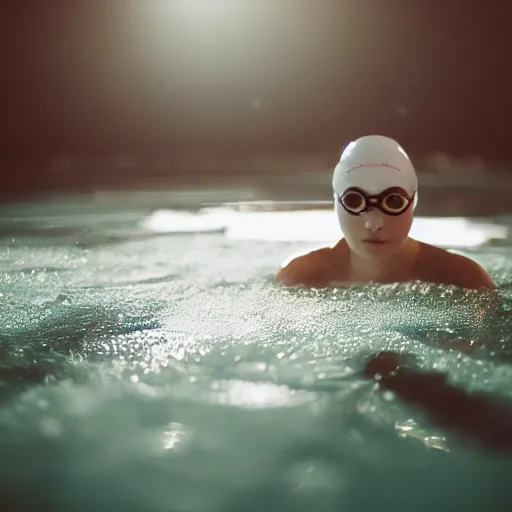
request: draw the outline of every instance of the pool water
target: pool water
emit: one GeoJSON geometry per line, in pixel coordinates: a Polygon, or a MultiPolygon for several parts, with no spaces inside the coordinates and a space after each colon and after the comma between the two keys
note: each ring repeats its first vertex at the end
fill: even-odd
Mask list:
{"type": "Polygon", "coordinates": [[[509,481],[512,464],[508,454],[490,452],[438,429],[397,397],[380,393],[358,373],[367,355],[384,349],[414,354],[421,369],[447,371],[451,382],[471,391],[484,391],[512,400],[511,265],[510,219],[416,219],[413,231],[416,237],[468,254],[485,266],[499,286],[500,312],[490,311],[488,297],[479,293],[423,284],[369,286],[323,290],[285,289],[271,280],[281,261],[291,254],[330,240],[338,234],[331,208],[304,203],[208,203],[192,198],[185,206],[183,196],[170,194],[127,200],[115,195],[58,197],[0,207],[0,501],[3,510],[104,511],[275,511],[458,510],[497,510],[512,506],[509,481]],[[473,347],[469,352],[456,349],[462,340],[473,347]]]}

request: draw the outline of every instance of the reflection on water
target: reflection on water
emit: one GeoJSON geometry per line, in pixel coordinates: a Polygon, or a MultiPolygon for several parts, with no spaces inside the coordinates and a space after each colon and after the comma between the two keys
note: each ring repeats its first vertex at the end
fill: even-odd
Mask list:
{"type": "Polygon", "coordinates": [[[437,435],[433,435],[426,431],[426,429],[419,426],[413,419],[409,419],[402,422],[398,422],[395,424],[395,428],[399,436],[403,438],[411,437],[422,441],[427,447],[448,452],[450,452],[446,437],[437,435]]]}
{"type": "Polygon", "coordinates": [[[183,450],[193,435],[191,430],[184,425],[176,422],[169,423],[164,431],[163,440],[163,446],[165,450],[183,450]]]}
{"type": "Polygon", "coordinates": [[[220,404],[238,407],[257,408],[287,407],[300,404],[314,399],[314,395],[303,391],[290,389],[287,386],[277,385],[267,382],[254,382],[235,380],[226,381],[218,380],[212,386],[215,401],[220,404]]]}
{"type": "MultiPolygon", "coordinates": [[[[209,208],[196,213],[167,210],[159,210],[141,222],[141,227],[155,233],[180,233],[185,232],[194,233],[223,232],[228,239],[239,240],[252,240],[290,242],[330,242],[342,236],[334,213],[329,210],[257,211],[236,211],[226,208],[209,208]]],[[[459,218],[415,218],[411,230],[411,236],[423,242],[445,247],[475,247],[491,241],[507,239],[508,228],[489,222],[459,218]]],[[[272,206],[266,203],[267,208],[272,206]]]]}
{"type": "Polygon", "coordinates": [[[387,510],[407,501],[414,510],[442,510],[444,505],[466,511],[499,508],[498,497],[509,491],[510,461],[459,442],[445,443],[443,435],[400,400],[380,395],[359,373],[366,354],[382,350],[414,354],[421,369],[446,371],[451,381],[460,387],[512,397],[512,294],[506,284],[512,282],[511,248],[507,244],[507,220],[418,219],[415,228],[423,238],[468,252],[487,268],[500,287],[501,312],[489,313],[486,295],[425,284],[356,287],[325,290],[284,289],[271,281],[280,262],[292,252],[338,236],[335,215],[315,204],[295,212],[271,203],[258,210],[227,205],[183,212],[173,205],[136,209],[118,204],[76,213],[72,202],[11,207],[5,218],[24,218],[23,225],[0,241],[0,482],[7,482],[0,495],[21,510],[188,510],[192,511],[287,510],[387,510]],[[450,339],[475,347],[469,352],[449,348],[450,339]],[[49,236],[50,224],[67,228],[49,236]],[[490,239],[501,237],[503,242],[499,248],[490,239]],[[493,474],[491,493],[487,475],[493,474]]]}

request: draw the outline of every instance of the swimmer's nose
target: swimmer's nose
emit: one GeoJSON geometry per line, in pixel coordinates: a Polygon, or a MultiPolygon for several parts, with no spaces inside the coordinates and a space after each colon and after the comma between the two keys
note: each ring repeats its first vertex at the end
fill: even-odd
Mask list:
{"type": "Polygon", "coordinates": [[[374,208],[365,214],[365,228],[373,233],[378,231],[382,228],[384,223],[383,216],[381,212],[374,208]]]}

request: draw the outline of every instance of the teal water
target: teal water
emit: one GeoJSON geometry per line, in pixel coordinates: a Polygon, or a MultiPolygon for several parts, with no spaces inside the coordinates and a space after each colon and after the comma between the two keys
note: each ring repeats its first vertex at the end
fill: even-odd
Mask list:
{"type": "Polygon", "coordinates": [[[470,391],[483,390],[512,400],[512,344],[511,323],[512,243],[508,239],[509,218],[480,220],[418,219],[419,233],[428,238],[448,232],[456,250],[471,255],[486,267],[499,285],[500,312],[488,312],[488,298],[478,293],[418,284],[326,290],[295,290],[278,287],[271,279],[281,261],[292,252],[313,246],[330,233],[332,213],[312,205],[222,205],[198,211],[199,201],[173,196],[120,200],[115,197],[72,197],[1,206],[0,243],[0,501],[3,510],[213,511],[268,510],[318,511],[415,510],[491,510],[512,505],[509,489],[510,456],[487,451],[437,429],[396,397],[380,394],[358,374],[365,355],[384,349],[415,354],[421,368],[447,371],[452,382],[470,391]],[[449,349],[462,340],[472,343],[472,351],[449,349]]]}

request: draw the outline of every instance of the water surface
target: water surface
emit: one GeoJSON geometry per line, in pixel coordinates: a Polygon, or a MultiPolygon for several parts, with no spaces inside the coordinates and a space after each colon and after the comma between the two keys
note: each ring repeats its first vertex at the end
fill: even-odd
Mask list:
{"type": "Polygon", "coordinates": [[[0,495],[6,510],[238,511],[243,510],[363,511],[376,509],[453,510],[486,510],[512,504],[508,493],[511,465],[508,455],[488,452],[438,430],[400,400],[379,393],[358,375],[366,355],[383,349],[415,354],[421,368],[447,371],[452,382],[472,391],[481,390],[512,399],[511,336],[510,324],[512,269],[508,219],[416,219],[413,235],[469,255],[485,266],[498,284],[502,310],[489,314],[487,298],[478,293],[421,284],[358,287],[326,290],[284,289],[271,280],[283,258],[338,236],[333,211],[315,203],[223,203],[214,200],[194,201],[171,195],[124,203],[117,198],[71,197],[2,206],[0,230],[0,495]],[[478,348],[467,352],[446,348],[463,340],[478,348]],[[416,423],[411,435],[401,437],[412,419],[416,423]],[[437,448],[428,447],[432,437],[439,439],[437,448]]]}

